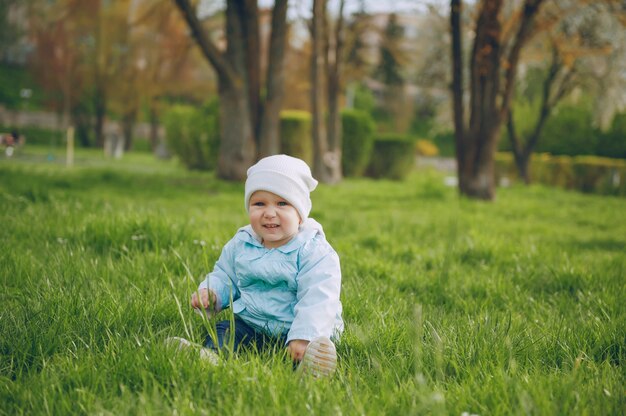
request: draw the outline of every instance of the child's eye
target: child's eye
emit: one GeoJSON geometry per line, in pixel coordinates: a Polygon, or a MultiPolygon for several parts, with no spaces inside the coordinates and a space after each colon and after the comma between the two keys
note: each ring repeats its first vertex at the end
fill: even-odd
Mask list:
{"type": "Polygon", "coordinates": [[[282,201],[281,201],[276,205],[281,206],[287,206],[289,205],[288,202],[282,201]]]}
{"type": "Polygon", "coordinates": [[[264,206],[264,203],[262,202],[255,202],[251,204],[254,206],[264,206]]]}

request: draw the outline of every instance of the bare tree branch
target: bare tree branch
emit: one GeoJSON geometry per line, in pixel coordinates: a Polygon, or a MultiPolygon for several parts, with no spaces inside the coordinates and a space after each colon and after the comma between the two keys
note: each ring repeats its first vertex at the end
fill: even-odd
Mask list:
{"type": "Polygon", "coordinates": [[[224,58],[222,54],[206,34],[201,25],[196,15],[195,9],[191,4],[189,0],[174,0],[181,12],[191,31],[192,35],[196,40],[203,54],[213,66],[218,75],[233,82],[236,80],[235,72],[231,66],[224,58]]]}

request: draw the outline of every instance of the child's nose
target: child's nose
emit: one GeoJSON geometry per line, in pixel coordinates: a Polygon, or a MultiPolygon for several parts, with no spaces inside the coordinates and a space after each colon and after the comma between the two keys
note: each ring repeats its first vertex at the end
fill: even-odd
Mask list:
{"type": "Polygon", "coordinates": [[[275,216],[276,216],[276,209],[275,211],[274,207],[268,206],[264,211],[264,216],[267,217],[271,218],[275,216]]]}

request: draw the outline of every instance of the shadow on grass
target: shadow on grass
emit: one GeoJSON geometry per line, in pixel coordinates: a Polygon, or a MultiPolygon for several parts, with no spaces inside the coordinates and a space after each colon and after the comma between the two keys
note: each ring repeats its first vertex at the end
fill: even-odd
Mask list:
{"type": "Polygon", "coordinates": [[[626,242],[612,238],[597,238],[595,239],[584,240],[578,241],[572,241],[568,243],[569,247],[580,250],[597,251],[626,252],[626,242]]]}

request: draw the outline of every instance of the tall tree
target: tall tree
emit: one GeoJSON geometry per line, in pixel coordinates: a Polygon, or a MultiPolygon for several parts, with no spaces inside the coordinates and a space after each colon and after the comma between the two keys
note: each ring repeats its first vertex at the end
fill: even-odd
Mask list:
{"type": "Polygon", "coordinates": [[[279,112],[282,101],[283,67],[284,50],[286,46],[286,23],[287,0],[276,0],[272,16],[272,29],[270,37],[269,66],[273,70],[267,74],[265,100],[260,98],[260,68],[258,64],[260,57],[258,22],[259,16],[257,2],[253,0],[226,0],[226,50],[221,52],[205,31],[198,18],[195,9],[189,0],[174,0],[187,23],[195,40],[205,57],[215,70],[218,80],[218,91],[220,99],[220,135],[221,141],[217,172],[218,176],[225,179],[240,180],[245,179],[248,167],[253,164],[257,156],[257,147],[264,154],[276,153],[279,149],[279,112]]]}
{"type": "Polygon", "coordinates": [[[549,68],[543,81],[541,90],[540,107],[538,117],[534,126],[530,132],[526,134],[524,138],[520,137],[519,132],[516,126],[513,107],[510,109],[507,120],[507,130],[509,139],[511,144],[515,162],[520,176],[526,184],[530,184],[530,179],[529,164],[531,156],[538,142],[544,126],[553,110],[557,104],[572,89],[575,71],[574,67],[565,66],[558,53],[558,50],[554,47],[549,68]]]}
{"type": "Polygon", "coordinates": [[[397,14],[393,13],[389,16],[383,35],[380,47],[380,62],[375,72],[375,77],[387,86],[397,87],[401,86],[406,82],[402,73],[402,68],[406,60],[405,54],[402,49],[402,39],[404,35],[404,28],[399,24],[397,14]]]}
{"type": "Polygon", "coordinates": [[[83,59],[85,52],[89,47],[85,39],[89,39],[89,19],[86,17],[93,13],[95,6],[73,0],[67,0],[56,3],[32,3],[29,12],[31,38],[36,45],[31,62],[33,66],[35,76],[42,87],[48,94],[52,106],[61,116],[62,129],[68,128],[72,121],[72,115],[75,109],[82,106],[81,100],[86,92],[88,68],[83,59]]]}
{"type": "Polygon", "coordinates": [[[546,55],[545,48],[549,58],[542,59],[527,72],[531,76],[538,73],[545,73],[538,90],[534,85],[534,80],[523,82],[526,86],[517,101],[528,103],[531,107],[538,101],[536,114],[530,123],[526,113],[524,123],[519,123],[514,114],[515,104],[510,110],[507,122],[507,130],[519,175],[528,184],[531,180],[531,173],[529,169],[531,156],[539,142],[543,129],[556,106],[575,88],[579,88],[592,95],[603,97],[596,106],[611,120],[616,104],[607,89],[623,90],[624,82],[623,77],[613,80],[607,73],[619,72],[619,64],[624,58],[624,39],[622,19],[625,11],[615,10],[618,1],[594,2],[562,0],[547,6],[541,20],[558,20],[553,29],[546,32],[533,46],[532,54],[546,55]],[[595,83],[597,68],[602,68],[601,76],[596,78],[600,81],[595,83]],[[545,69],[541,63],[547,61],[548,65],[545,69]],[[523,124],[519,129],[518,124],[523,124]]]}
{"type": "Polygon", "coordinates": [[[368,51],[369,45],[364,38],[367,31],[373,30],[370,15],[363,9],[353,14],[347,25],[345,33],[345,68],[344,72],[347,83],[363,80],[371,70],[371,60],[368,55],[368,51]]]}
{"type": "Polygon", "coordinates": [[[383,116],[379,123],[379,128],[383,125],[383,129],[395,132],[404,132],[407,127],[407,111],[411,106],[406,102],[405,85],[405,69],[408,57],[405,51],[403,42],[404,38],[404,27],[400,24],[397,14],[391,13],[388,18],[387,23],[383,32],[380,47],[380,61],[374,73],[374,77],[384,85],[382,104],[377,111],[383,116]]]}
{"type": "Polygon", "coordinates": [[[520,12],[516,14],[516,30],[504,31],[501,22],[503,0],[482,0],[478,12],[475,28],[475,35],[469,63],[469,121],[466,126],[463,95],[462,29],[461,24],[462,0],[451,0],[450,22],[452,38],[452,87],[457,167],[460,193],[468,197],[489,200],[495,197],[494,157],[503,122],[507,119],[517,73],[517,66],[522,49],[528,41],[533,30],[534,20],[544,0],[525,0],[520,12]]]}
{"type": "Polygon", "coordinates": [[[332,30],[327,11],[327,0],[313,0],[313,15],[310,28],[312,42],[311,65],[311,90],[312,132],[314,147],[314,155],[313,172],[318,179],[325,183],[337,183],[342,179],[341,165],[341,129],[339,109],[339,97],[342,91],[342,79],[344,36],[344,0],[340,1],[338,14],[332,30]]]}
{"type": "Polygon", "coordinates": [[[330,172],[325,161],[325,157],[328,152],[328,140],[326,126],[324,118],[324,102],[325,98],[324,79],[325,63],[324,54],[325,50],[324,45],[324,21],[326,17],[326,0],[313,0],[313,14],[311,24],[312,51],[311,58],[311,100],[312,122],[312,132],[314,151],[313,173],[321,182],[330,182],[330,172]]]}
{"type": "Polygon", "coordinates": [[[130,68],[139,70],[140,74],[133,74],[137,79],[136,84],[141,93],[147,107],[150,126],[149,138],[152,150],[159,156],[166,156],[166,152],[159,124],[163,98],[169,95],[179,95],[183,92],[187,95],[193,97],[203,97],[210,89],[210,85],[199,85],[197,81],[192,81],[190,67],[196,68],[203,63],[197,61],[204,59],[198,54],[191,54],[194,43],[187,33],[187,25],[176,13],[175,5],[169,0],[143,0],[137,2],[132,14],[132,42],[137,52],[134,59],[135,64],[130,68]],[[184,85],[189,91],[181,91],[184,85]]]}

